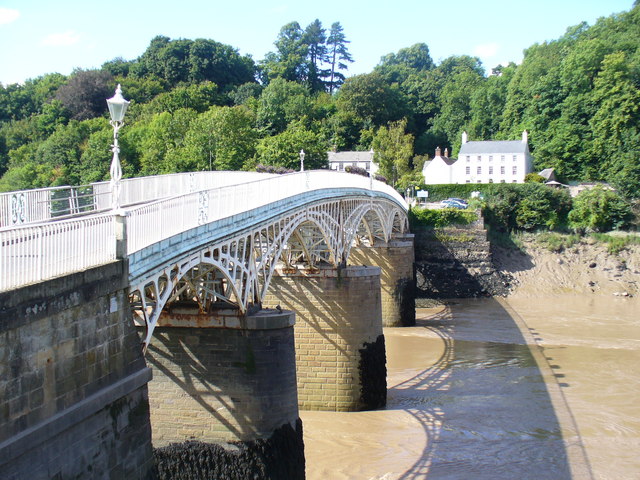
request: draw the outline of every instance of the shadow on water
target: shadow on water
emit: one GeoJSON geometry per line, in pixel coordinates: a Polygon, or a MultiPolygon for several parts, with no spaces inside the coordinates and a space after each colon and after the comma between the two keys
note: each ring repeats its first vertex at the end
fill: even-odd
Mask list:
{"type": "MultiPolygon", "coordinates": [[[[526,341],[516,320],[499,301],[492,299],[462,300],[448,304],[441,312],[422,315],[418,312],[416,329],[425,329],[425,348],[442,348],[434,345],[444,344],[444,351],[438,360],[415,376],[390,387],[387,409],[398,409],[409,412],[424,429],[427,444],[420,458],[398,478],[405,480],[430,479],[543,479],[564,480],[573,479],[567,445],[572,441],[565,439],[541,369],[548,367],[536,361],[534,339],[526,341]]],[[[579,478],[593,478],[590,474],[579,478]]]]}

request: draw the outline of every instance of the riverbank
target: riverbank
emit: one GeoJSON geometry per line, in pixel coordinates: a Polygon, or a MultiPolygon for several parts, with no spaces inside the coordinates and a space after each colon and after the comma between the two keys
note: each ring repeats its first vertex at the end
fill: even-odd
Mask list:
{"type": "Polygon", "coordinates": [[[585,238],[571,246],[558,252],[551,251],[541,246],[535,237],[521,239],[521,247],[517,249],[493,246],[492,251],[494,267],[510,286],[509,295],[516,294],[520,296],[533,297],[554,294],[575,294],[616,296],[640,298],[640,245],[630,245],[617,253],[609,253],[606,246],[589,238],[585,238]]]}

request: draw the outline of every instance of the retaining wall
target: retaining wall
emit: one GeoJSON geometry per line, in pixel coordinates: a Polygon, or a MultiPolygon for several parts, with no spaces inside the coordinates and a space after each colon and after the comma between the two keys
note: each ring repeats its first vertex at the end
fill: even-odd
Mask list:
{"type": "Polygon", "coordinates": [[[132,322],[127,293],[127,270],[125,262],[119,261],[99,267],[6,292],[0,293],[0,479],[141,479],[150,477],[153,467],[147,386],[151,376],[142,356],[140,342],[132,322]]]}

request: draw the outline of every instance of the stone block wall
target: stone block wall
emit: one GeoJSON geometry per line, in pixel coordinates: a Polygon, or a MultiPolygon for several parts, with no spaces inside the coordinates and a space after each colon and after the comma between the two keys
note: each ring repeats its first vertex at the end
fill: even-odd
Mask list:
{"type": "Polygon", "coordinates": [[[380,267],[349,267],[341,269],[327,268],[311,272],[301,271],[275,272],[263,305],[273,307],[278,306],[296,312],[295,340],[299,406],[305,410],[351,411],[384,406],[386,399],[386,373],[381,314],[380,267]],[[363,352],[376,351],[375,360],[362,362],[363,352]],[[369,398],[377,399],[372,403],[369,398]]]}
{"type": "Polygon", "coordinates": [[[148,478],[153,468],[147,385],[151,375],[142,356],[140,342],[132,322],[127,293],[127,270],[125,262],[121,261],[0,294],[0,479],[31,479],[72,478],[77,479],[148,478]]]}
{"type": "Polygon", "coordinates": [[[492,261],[491,246],[481,218],[469,226],[451,226],[443,228],[415,228],[416,296],[426,298],[463,298],[493,295],[504,295],[508,293],[508,285],[495,268],[492,261]]]}
{"type": "Polygon", "coordinates": [[[414,264],[414,237],[411,233],[391,239],[388,243],[377,244],[373,246],[366,246],[352,247],[348,261],[352,265],[373,265],[381,268],[381,287],[382,321],[384,327],[398,327],[415,325],[415,287],[414,264]]]}

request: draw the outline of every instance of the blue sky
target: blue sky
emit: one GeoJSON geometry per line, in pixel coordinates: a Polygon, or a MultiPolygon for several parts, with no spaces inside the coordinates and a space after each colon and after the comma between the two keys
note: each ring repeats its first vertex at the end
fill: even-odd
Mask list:
{"type": "Polygon", "coordinates": [[[399,0],[394,2],[375,0],[345,0],[336,3],[293,0],[260,1],[256,0],[127,0],[96,1],[92,0],[0,0],[0,83],[6,85],[53,72],[68,74],[75,68],[98,68],[106,61],[119,57],[131,60],[142,54],[154,36],[163,35],[173,38],[209,38],[235,47],[243,54],[249,54],[257,61],[274,48],[273,44],[281,27],[290,21],[298,21],[303,28],[318,17],[326,29],[339,20],[350,43],[349,49],[355,60],[346,75],[370,72],[383,55],[420,42],[428,44],[433,59],[438,62],[452,55],[477,55],[488,70],[501,63],[522,61],[523,50],[535,43],[558,39],[569,27],[584,21],[591,25],[600,17],[630,10],[634,0],[399,0]]]}

